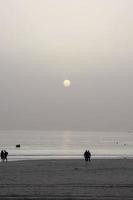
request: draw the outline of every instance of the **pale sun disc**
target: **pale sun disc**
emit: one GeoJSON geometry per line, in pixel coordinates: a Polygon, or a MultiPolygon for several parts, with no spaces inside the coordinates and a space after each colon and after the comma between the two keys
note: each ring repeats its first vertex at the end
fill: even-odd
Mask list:
{"type": "Polygon", "coordinates": [[[69,87],[71,85],[71,81],[69,80],[64,80],[63,83],[64,87],[69,87]]]}

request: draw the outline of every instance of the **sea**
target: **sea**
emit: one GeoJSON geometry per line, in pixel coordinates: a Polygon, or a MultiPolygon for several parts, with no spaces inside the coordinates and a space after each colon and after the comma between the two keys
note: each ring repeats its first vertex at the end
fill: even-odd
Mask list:
{"type": "Polygon", "coordinates": [[[133,158],[133,131],[123,132],[100,132],[64,131],[22,131],[18,130],[12,131],[5,131],[0,130],[0,149],[8,151],[8,160],[11,161],[19,160],[42,159],[76,159],[83,158],[84,150],[90,150],[92,155],[92,159],[95,158],[133,158]],[[19,143],[21,147],[16,147],[19,143]]]}

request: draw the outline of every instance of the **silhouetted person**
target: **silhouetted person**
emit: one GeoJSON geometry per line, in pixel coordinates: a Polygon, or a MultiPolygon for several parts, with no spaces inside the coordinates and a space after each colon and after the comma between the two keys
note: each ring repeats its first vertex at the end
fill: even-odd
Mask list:
{"type": "Polygon", "coordinates": [[[8,153],[5,149],[4,151],[4,158],[7,162],[7,157],[8,153]]]}
{"type": "Polygon", "coordinates": [[[90,163],[91,160],[91,154],[89,150],[87,151],[88,153],[88,157],[90,163]]]}
{"type": "Polygon", "coordinates": [[[4,151],[2,149],[1,151],[1,160],[4,161],[4,156],[5,158],[4,154],[4,151]]]}

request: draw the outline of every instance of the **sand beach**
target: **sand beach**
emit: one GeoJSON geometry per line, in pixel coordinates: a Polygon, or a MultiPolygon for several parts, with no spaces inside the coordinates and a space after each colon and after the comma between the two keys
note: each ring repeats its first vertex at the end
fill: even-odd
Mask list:
{"type": "Polygon", "coordinates": [[[80,199],[103,200],[133,200],[133,159],[93,159],[90,163],[86,164],[83,159],[64,159],[56,160],[52,160],[45,160],[13,161],[5,163],[1,162],[0,165],[0,200],[5,199],[46,199],[50,200],[61,199],[69,199],[76,200],[80,199]]]}

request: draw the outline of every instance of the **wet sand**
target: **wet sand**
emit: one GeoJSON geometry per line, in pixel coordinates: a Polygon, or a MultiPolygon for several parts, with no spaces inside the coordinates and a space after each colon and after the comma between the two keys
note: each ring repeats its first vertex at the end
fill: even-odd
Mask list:
{"type": "Polygon", "coordinates": [[[76,160],[78,159],[71,160],[67,159],[65,160],[43,160],[21,161],[17,161],[4,163],[0,162],[0,200],[5,199],[46,199],[50,200],[71,199],[77,200],[81,199],[88,200],[86,199],[97,200],[133,200],[133,159],[93,159],[90,163],[86,164],[83,160],[76,160]]]}

